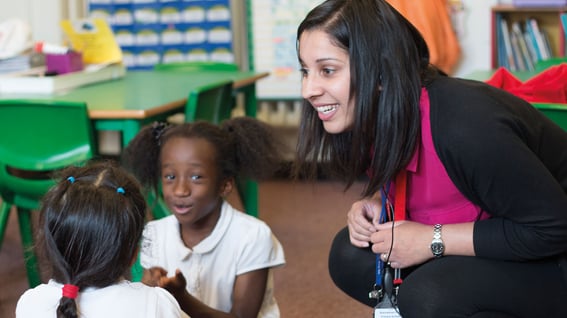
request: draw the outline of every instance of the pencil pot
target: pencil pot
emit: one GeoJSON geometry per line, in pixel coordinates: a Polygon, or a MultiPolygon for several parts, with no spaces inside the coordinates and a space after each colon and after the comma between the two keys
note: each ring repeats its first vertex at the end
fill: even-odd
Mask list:
{"type": "Polygon", "coordinates": [[[80,71],[84,68],[82,56],[80,52],[70,51],[64,54],[45,54],[46,69],[47,68],[46,72],[49,74],[53,74],[58,75],[73,72],[80,71]]]}

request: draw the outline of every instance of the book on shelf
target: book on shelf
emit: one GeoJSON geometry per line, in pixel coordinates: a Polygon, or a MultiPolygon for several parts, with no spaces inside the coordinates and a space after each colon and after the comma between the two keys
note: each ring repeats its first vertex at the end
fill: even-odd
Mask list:
{"type": "Polygon", "coordinates": [[[567,42],[567,14],[566,12],[562,12],[560,15],[561,27],[561,29],[563,33],[563,35],[566,41],[564,42],[567,42]]]}
{"type": "Polygon", "coordinates": [[[543,32],[539,27],[537,20],[533,18],[528,18],[526,21],[526,27],[530,33],[530,37],[534,46],[535,50],[537,54],[537,60],[545,60],[551,58],[551,53],[549,50],[549,45],[546,44],[545,36],[543,32]]]}
{"type": "Polygon", "coordinates": [[[514,21],[511,26],[513,35],[517,42],[519,59],[523,62],[521,70],[526,70],[533,71],[535,68],[534,64],[536,62],[530,50],[526,41],[526,37],[525,37],[520,25],[519,21],[514,21]]]}
{"type": "MultiPolygon", "coordinates": [[[[498,65],[509,69],[513,71],[531,71],[535,70],[535,65],[538,61],[550,59],[553,55],[550,43],[549,36],[545,30],[539,26],[538,21],[534,18],[530,18],[508,22],[502,15],[497,15],[496,26],[498,65]]],[[[565,13],[565,20],[567,26],[567,13],[565,13]]]]}
{"type": "Polygon", "coordinates": [[[496,38],[498,65],[506,68],[510,68],[510,64],[508,62],[508,57],[506,52],[506,48],[504,39],[504,35],[502,31],[502,16],[498,15],[496,17],[496,38]]]}
{"type": "Polygon", "coordinates": [[[500,29],[501,27],[503,49],[505,53],[504,55],[506,60],[506,64],[510,70],[517,71],[516,59],[515,61],[514,54],[510,34],[507,21],[504,19],[500,19],[500,29]]]}

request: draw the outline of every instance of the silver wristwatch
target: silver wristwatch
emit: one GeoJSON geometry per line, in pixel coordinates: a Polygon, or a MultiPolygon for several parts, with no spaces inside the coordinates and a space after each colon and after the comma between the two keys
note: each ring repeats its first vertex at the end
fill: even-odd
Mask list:
{"type": "Polygon", "coordinates": [[[441,224],[435,224],[434,227],[434,232],[433,239],[430,246],[432,253],[435,258],[439,258],[443,256],[445,248],[442,238],[441,234],[442,226],[441,224]]]}

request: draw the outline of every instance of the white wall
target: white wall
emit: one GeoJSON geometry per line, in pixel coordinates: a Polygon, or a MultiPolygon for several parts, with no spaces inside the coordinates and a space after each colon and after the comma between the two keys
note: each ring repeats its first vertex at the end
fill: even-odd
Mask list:
{"type": "Polygon", "coordinates": [[[456,30],[458,34],[462,53],[461,61],[455,72],[454,76],[464,76],[475,70],[484,69],[490,69],[491,65],[490,57],[491,25],[490,7],[507,1],[489,0],[462,0],[464,9],[457,17],[457,25],[456,30]]]}
{"type": "MultiPolygon", "coordinates": [[[[462,48],[462,59],[455,73],[456,76],[463,76],[475,70],[490,68],[490,7],[500,2],[510,2],[510,0],[462,0],[464,10],[457,20],[459,26],[457,30],[462,48]]],[[[59,25],[60,20],[67,17],[79,15],[86,1],[79,0],[0,0],[0,21],[10,18],[16,17],[26,20],[32,27],[32,39],[62,44],[63,38],[59,25]]]]}
{"type": "Polygon", "coordinates": [[[59,22],[63,17],[62,13],[63,9],[62,0],[0,0],[0,22],[10,18],[17,18],[25,20],[30,26],[32,30],[32,41],[40,40],[48,42],[58,43],[62,43],[62,33],[59,27],[59,22]]]}

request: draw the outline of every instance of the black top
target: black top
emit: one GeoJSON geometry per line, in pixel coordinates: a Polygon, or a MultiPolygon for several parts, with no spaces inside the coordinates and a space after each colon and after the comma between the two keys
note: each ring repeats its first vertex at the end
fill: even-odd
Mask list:
{"type": "Polygon", "coordinates": [[[567,134],[538,110],[526,101],[481,82],[440,76],[427,85],[431,108],[431,126],[433,141],[438,155],[454,184],[467,198],[490,214],[492,218],[476,222],[474,228],[474,248],[477,256],[496,259],[517,261],[539,259],[564,254],[567,249],[567,134]]]}

